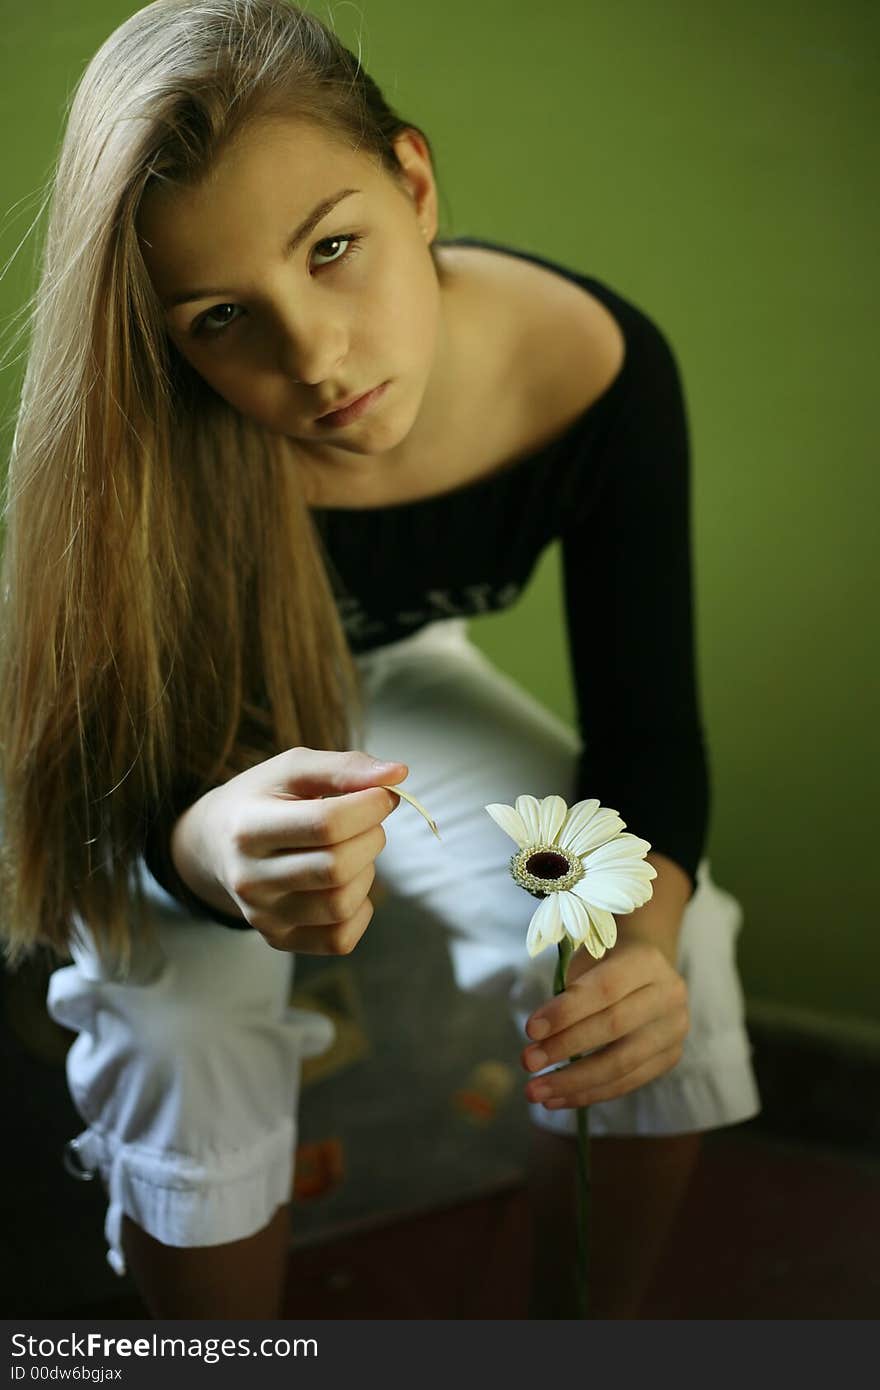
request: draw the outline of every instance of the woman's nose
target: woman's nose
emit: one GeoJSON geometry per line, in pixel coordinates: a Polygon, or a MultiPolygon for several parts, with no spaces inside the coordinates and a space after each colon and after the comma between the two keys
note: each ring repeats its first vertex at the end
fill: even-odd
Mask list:
{"type": "Polygon", "coordinates": [[[348,333],[340,322],[329,318],[325,312],[307,318],[301,313],[295,317],[289,313],[285,314],[279,328],[279,353],[281,369],[293,382],[314,385],[336,377],[339,366],[346,358],[348,347],[348,333]]]}

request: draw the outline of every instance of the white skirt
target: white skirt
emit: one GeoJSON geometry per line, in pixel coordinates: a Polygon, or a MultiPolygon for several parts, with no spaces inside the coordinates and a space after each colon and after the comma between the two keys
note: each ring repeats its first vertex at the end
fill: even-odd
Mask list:
{"type": "MultiPolygon", "coordinates": [[[[51,1017],[77,1034],[65,1062],[72,1098],[87,1127],[67,1145],[66,1165],[80,1177],[100,1173],[109,1198],[105,1230],[111,1267],[125,1273],[120,1237],[123,1213],[169,1246],[208,1246],[243,1238],[262,1229],[291,1194],[302,1059],[322,1053],[332,1043],[333,1026],[325,1016],[290,1007],[295,957],[271,949],[259,934],[192,918],[144,871],[144,884],[158,921],[158,952],[142,951],[128,980],[107,979],[83,924],[69,964],[50,977],[47,1004],[51,1017]]],[[[510,803],[523,792],[572,798],[579,741],[572,731],[499,670],[469,641],[465,619],[449,619],[359,658],[369,712],[365,748],[375,757],[402,760],[411,768],[405,786],[426,805],[441,827],[441,844],[405,802],[384,822],[388,842],[377,862],[377,877],[400,899],[444,925],[457,984],[462,990],[504,995],[520,1031],[532,1010],[551,997],[556,952],[527,956],[526,932],[535,904],[509,877],[510,843],[483,809],[490,802],[510,803]]],[[[590,1106],[590,1135],[666,1135],[713,1129],[747,1120],[761,1111],[734,951],[743,916],[739,902],[713,883],[707,859],[698,868],[698,886],[684,913],[677,967],[687,981],[690,1025],[682,1059],[672,1070],[628,1095],[590,1106]]],[[[574,1132],[575,1112],[530,1105],[533,1121],[557,1132],[574,1132]]]]}

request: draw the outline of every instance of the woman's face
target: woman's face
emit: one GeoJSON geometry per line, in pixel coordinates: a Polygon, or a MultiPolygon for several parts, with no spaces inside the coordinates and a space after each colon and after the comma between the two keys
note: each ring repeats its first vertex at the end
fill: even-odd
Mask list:
{"type": "Polygon", "coordinates": [[[276,117],[250,126],[196,188],[150,189],[140,208],[138,230],[146,266],[165,310],[169,336],[185,359],[224,399],[249,418],[304,445],[317,458],[332,458],[336,450],[363,455],[387,452],[405,439],[416,419],[434,366],[441,294],[429,246],[437,230],[436,192],[427,149],[416,131],[408,131],[394,142],[406,179],[404,188],[367,157],[305,122],[276,117]],[[345,426],[317,420],[319,415],[386,382],[390,383],[369,411],[345,426]]]}

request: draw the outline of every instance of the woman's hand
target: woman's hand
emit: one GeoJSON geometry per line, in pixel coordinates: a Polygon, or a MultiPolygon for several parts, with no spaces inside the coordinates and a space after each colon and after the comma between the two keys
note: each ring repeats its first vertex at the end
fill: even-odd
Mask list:
{"type": "Polygon", "coordinates": [[[387,842],[381,823],[401,800],[380,784],[403,781],[409,769],[403,763],[378,763],[364,753],[323,751],[292,748],[245,771],[204,795],[179,818],[172,833],[171,854],[178,873],[195,894],[227,914],[237,911],[276,949],[322,955],[351,953],[369,924],[374,911],[368,895],[375,876],[375,861],[387,842]]]}
{"type": "Polygon", "coordinates": [[[687,985],[668,956],[656,943],[621,934],[614,949],[599,961],[581,948],[570,958],[567,988],[533,1014],[525,1028],[533,1043],[521,1054],[521,1063],[528,1071],[537,1071],[593,1049],[600,1050],[557,1071],[528,1082],[525,1094],[530,1101],[542,1101],[547,1109],[577,1107],[626,1095],[670,1070],[680,1061],[690,1024],[687,985]],[[545,1035],[539,1023],[550,1025],[545,1035]]]}

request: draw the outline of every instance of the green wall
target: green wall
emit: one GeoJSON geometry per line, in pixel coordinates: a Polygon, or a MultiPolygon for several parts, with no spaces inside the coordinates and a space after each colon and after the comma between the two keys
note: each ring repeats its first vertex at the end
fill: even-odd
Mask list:
{"type": "MultiPolygon", "coordinates": [[[[874,781],[878,772],[876,603],[877,455],[871,399],[877,313],[876,67],[878,11],[867,3],[741,2],[560,0],[546,8],[515,0],[416,6],[397,0],[364,0],[358,5],[310,5],[355,49],[395,106],[429,131],[437,153],[447,234],[474,234],[531,249],[599,277],[650,313],[669,334],[684,374],[694,454],[694,544],[702,699],[713,767],[713,813],[709,850],[714,875],[746,908],[738,959],[748,997],[868,1021],[878,1018],[880,955],[873,859],[874,781]]],[[[97,45],[137,6],[122,0],[47,0],[28,8],[2,0],[6,84],[0,94],[4,139],[0,257],[5,264],[24,235],[53,157],[68,92],[97,45]]],[[[574,718],[559,592],[558,555],[551,550],[516,609],[472,624],[484,650],[564,717],[574,718]]],[[[8,321],[32,286],[30,240],[0,283],[0,312],[8,321]]],[[[0,380],[7,431],[19,366],[12,360],[0,380]]]]}

